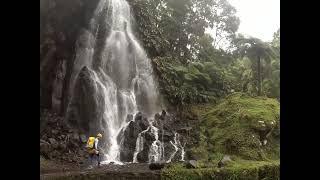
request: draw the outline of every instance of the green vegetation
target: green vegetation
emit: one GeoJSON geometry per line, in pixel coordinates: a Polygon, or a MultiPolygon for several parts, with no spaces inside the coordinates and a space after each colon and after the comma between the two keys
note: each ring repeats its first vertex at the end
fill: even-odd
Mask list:
{"type": "Polygon", "coordinates": [[[188,65],[184,65],[176,59],[172,57],[160,57],[153,60],[156,65],[156,71],[158,75],[158,81],[160,82],[161,86],[160,86],[162,93],[166,96],[170,103],[177,105],[182,105],[194,103],[208,102],[209,101],[214,100],[218,97],[220,97],[226,93],[227,89],[224,87],[223,74],[220,73],[219,68],[216,67],[214,62],[203,62],[205,63],[197,62],[189,63],[188,65]]]}
{"type": "Polygon", "coordinates": [[[208,104],[206,109],[201,106],[195,106],[194,108],[200,119],[200,142],[192,150],[192,154],[196,155],[199,159],[207,161],[215,161],[221,159],[221,154],[228,154],[250,160],[256,160],[279,159],[279,143],[280,141],[279,128],[280,120],[279,103],[277,100],[264,97],[254,97],[241,93],[235,93],[228,96],[215,106],[208,104]],[[264,145],[265,139],[268,142],[264,145]]]}
{"type": "Polygon", "coordinates": [[[170,104],[184,108],[186,105],[214,101],[231,92],[244,92],[253,95],[265,96],[280,99],[280,29],[275,32],[273,42],[265,42],[253,37],[246,37],[236,33],[240,23],[239,19],[236,15],[236,9],[226,0],[162,0],[148,1],[135,0],[130,1],[135,17],[137,24],[137,31],[144,46],[152,60],[154,68],[157,73],[162,93],[166,96],[170,104]],[[209,28],[213,32],[209,34],[206,30],[209,28]]]}
{"type": "MultiPolygon", "coordinates": [[[[240,23],[239,19],[236,15],[236,9],[226,0],[127,0],[135,16],[134,31],[150,57],[160,90],[166,101],[180,113],[180,120],[185,121],[187,125],[194,123],[192,138],[186,148],[186,155],[191,159],[196,159],[198,164],[196,169],[189,169],[178,163],[166,168],[162,173],[162,179],[218,179],[270,180],[279,179],[280,157],[280,29],[276,30],[272,42],[265,42],[254,37],[247,37],[237,33],[240,23]],[[225,155],[229,155],[232,161],[223,168],[218,168],[217,164],[225,155]],[[188,122],[188,115],[196,115],[197,122],[188,122]],[[207,33],[210,28],[211,34],[207,33]]],[[[40,47],[40,58],[45,57],[47,49],[51,43],[54,36],[50,34],[40,34],[40,39],[48,39],[40,47]]],[[[47,99],[45,104],[51,104],[52,97],[50,84],[42,83],[41,87],[42,99],[47,99]]],[[[81,24],[79,20],[68,34],[78,34],[73,32],[81,24]]],[[[40,21],[40,29],[45,27],[43,22],[48,17],[44,16],[40,21]]],[[[41,165],[48,166],[48,162],[40,161],[41,165]]],[[[67,36],[70,40],[75,41],[76,36],[71,38],[67,36]]],[[[48,25],[49,33],[53,29],[48,25]]],[[[55,66],[49,66],[47,72],[55,66]]],[[[93,1],[90,8],[94,7],[93,1]]],[[[64,84],[69,84],[66,79],[64,84]]],[[[65,27],[53,27],[60,29],[65,27]]],[[[41,79],[47,79],[45,75],[41,79]]]]}
{"type": "Polygon", "coordinates": [[[197,165],[195,169],[187,169],[185,165],[180,163],[174,164],[166,168],[162,173],[162,179],[208,179],[223,180],[227,179],[234,180],[268,180],[280,179],[280,111],[279,102],[275,99],[264,97],[257,97],[251,96],[245,93],[232,93],[216,103],[209,103],[193,105],[188,109],[189,113],[197,115],[199,121],[199,127],[195,130],[198,136],[189,153],[189,157],[197,160],[197,165]],[[231,161],[221,168],[218,168],[218,163],[225,155],[229,155],[231,161]],[[264,145],[265,139],[267,143],[264,145]]]}
{"type": "Polygon", "coordinates": [[[251,161],[239,160],[231,163],[227,166],[223,168],[211,167],[203,168],[189,169],[185,168],[183,164],[175,164],[166,168],[162,171],[161,178],[167,180],[171,179],[178,180],[199,180],[203,179],[224,180],[276,180],[280,179],[280,161],[251,161]]]}

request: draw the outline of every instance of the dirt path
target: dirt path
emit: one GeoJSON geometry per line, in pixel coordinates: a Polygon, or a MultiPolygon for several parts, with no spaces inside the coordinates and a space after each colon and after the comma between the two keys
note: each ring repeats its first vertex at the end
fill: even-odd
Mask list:
{"type": "Polygon", "coordinates": [[[100,179],[121,180],[130,179],[135,180],[133,179],[145,180],[143,179],[150,180],[156,180],[160,179],[160,170],[150,170],[148,164],[142,163],[137,164],[115,165],[102,165],[100,168],[96,167],[92,169],[87,169],[79,167],[71,166],[66,166],[61,168],[53,167],[50,169],[43,169],[40,175],[40,179],[46,180],[49,179],[100,179]]]}

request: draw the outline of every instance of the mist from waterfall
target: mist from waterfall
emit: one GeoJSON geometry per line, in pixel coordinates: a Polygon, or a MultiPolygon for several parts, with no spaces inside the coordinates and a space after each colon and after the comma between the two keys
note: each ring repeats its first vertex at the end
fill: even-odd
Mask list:
{"type": "MultiPolygon", "coordinates": [[[[101,93],[104,98],[95,97],[97,102],[103,102],[103,106],[104,110],[100,129],[102,129],[104,134],[105,154],[107,162],[116,162],[120,163],[120,158],[119,143],[117,139],[121,131],[128,123],[126,120],[128,114],[134,114],[139,111],[150,117],[155,113],[160,111],[159,99],[157,89],[153,77],[152,66],[145,52],[133,34],[131,22],[131,14],[129,4],[124,0],[100,0],[93,15],[87,30],[83,31],[78,40],[74,68],[71,77],[71,86],[73,88],[77,77],[82,68],[85,66],[89,69],[91,78],[95,84],[95,89],[101,93]],[[97,45],[99,40],[104,42],[100,43],[100,47],[97,45]],[[100,39],[104,36],[104,40],[100,39]]],[[[71,88],[71,94],[74,89],[71,88]]]]}

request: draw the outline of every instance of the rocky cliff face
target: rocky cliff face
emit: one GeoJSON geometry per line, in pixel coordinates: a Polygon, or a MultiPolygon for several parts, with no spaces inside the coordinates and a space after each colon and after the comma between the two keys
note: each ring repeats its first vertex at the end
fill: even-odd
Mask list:
{"type": "Polygon", "coordinates": [[[64,111],[67,100],[67,91],[71,72],[70,71],[73,64],[74,57],[75,43],[80,30],[87,25],[88,20],[91,16],[95,7],[96,7],[98,0],[70,0],[66,1],[62,0],[40,0],[40,107],[42,108],[51,109],[58,113],[63,113],[64,111]]]}

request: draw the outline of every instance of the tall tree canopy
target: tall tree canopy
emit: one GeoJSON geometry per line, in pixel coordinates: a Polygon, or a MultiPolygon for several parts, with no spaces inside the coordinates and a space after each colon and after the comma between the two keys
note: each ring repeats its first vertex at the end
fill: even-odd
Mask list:
{"type": "Polygon", "coordinates": [[[205,34],[206,30],[211,29],[212,46],[216,48],[220,47],[223,42],[230,41],[235,35],[240,23],[239,18],[235,15],[236,9],[225,0],[155,0],[153,1],[133,1],[132,3],[136,13],[136,17],[141,23],[139,27],[141,33],[144,37],[142,38],[147,47],[152,49],[160,51],[156,44],[167,44],[165,50],[163,50],[164,54],[170,54],[184,61],[196,59],[199,52],[199,43],[205,34]]]}

